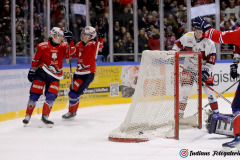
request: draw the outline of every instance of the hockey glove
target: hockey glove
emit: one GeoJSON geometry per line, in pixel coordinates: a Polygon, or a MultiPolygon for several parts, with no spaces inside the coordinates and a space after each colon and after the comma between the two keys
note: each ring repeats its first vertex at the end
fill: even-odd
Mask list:
{"type": "Polygon", "coordinates": [[[100,38],[104,38],[105,36],[105,30],[104,26],[100,26],[98,29],[98,37],[100,38]]]}
{"type": "Polygon", "coordinates": [[[30,69],[28,75],[28,80],[31,82],[33,82],[35,78],[36,74],[36,70],[32,69],[30,69]]]}
{"type": "Polygon", "coordinates": [[[211,28],[211,26],[203,17],[199,16],[197,17],[193,20],[192,27],[195,28],[199,28],[204,32],[205,32],[211,28]]]}
{"type": "Polygon", "coordinates": [[[64,31],[64,36],[68,43],[70,43],[70,41],[74,39],[73,34],[71,31],[64,31]]]}
{"type": "Polygon", "coordinates": [[[231,65],[230,66],[230,75],[233,79],[237,78],[239,74],[237,72],[238,65],[237,64],[233,64],[231,65]]]}
{"type": "Polygon", "coordinates": [[[210,75],[206,70],[203,70],[202,73],[202,81],[205,82],[206,82],[207,78],[208,79],[210,75]]]}

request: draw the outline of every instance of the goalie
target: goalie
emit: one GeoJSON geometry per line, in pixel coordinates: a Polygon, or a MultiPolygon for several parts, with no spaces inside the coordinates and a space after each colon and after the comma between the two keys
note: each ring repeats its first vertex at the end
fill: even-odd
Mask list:
{"type": "MultiPolygon", "coordinates": [[[[212,41],[207,39],[202,36],[203,31],[198,27],[194,27],[194,32],[189,32],[183,35],[180,39],[176,41],[172,49],[172,50],[177,51],[188,51],[201,52],[202,54],[202,81],[206,83],[208,85],[213,87],[213,83],[212,70],[216,60],[216,48],[213,42],[212,41]]],[[[188,98],[191,92],[191,89],[195,80],[196,75],[197,71],[194,69],[196,64],[196,59],[195,61],[194,57],[185,58],[185,60],[184,65],[181,79],[182,90],[180,94],[179,113],[179,117],[183,119],[184,113],[185,108],[186,110],[187,102],[188,98]]],[[[203,85],[203,89],[208,99],[211,108],[214,113],[219,113],[217,99],[215,93],[211,90],[210,89],[203,85]]]]}

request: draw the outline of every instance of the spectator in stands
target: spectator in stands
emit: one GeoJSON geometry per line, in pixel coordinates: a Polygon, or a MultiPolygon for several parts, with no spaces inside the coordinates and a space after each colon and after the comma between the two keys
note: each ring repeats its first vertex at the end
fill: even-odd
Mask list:
{"type": "Polygon", "coordinates": [[[120,25],[118,21],[115,21],[113,29],[113,35],[115,39],[119,39],[121,36],[121,29],[120,25]]]}
{"type": "Polygon", "coordinates": [[[127,27],[128,23],[129,25],[129,20],[130,22],[133,18],[133,15],[132,14],[128,12],[128,8],[126,7],[124,7],[123,12],[120,16],[121,16],[119,19],[119,21],[121,25],[122,26],[127,27]]]}
{"type": "Polygon", "coordinates": [[[140,29],[138,37],[138,47],[139,53],[141,53],[148,48],[148,41],[146,37],[145,38],[145,34],[146,34],[144,29],[140,29]]]}
{"type": "Polygon", "coordinates": [[[201,5],[209,4],[211,0],[192,0],[192,6],[196,6],[201,5]]]}
{"type": "Polygon", "coordinates": [[[149,46],[150,50],[160,50],[160,34],[158,30],[158,29],[153,28],[151,34],[150,32],[150,36],[149,34],[148,36],[146,32],[145,36],[148,41],[149,46]]]}
{"type": "Polygon", "coordinates": [[[165,44],[165,50],[172,50],[172,48],[176,40],[176,38],[173,32],[172,31],[172,27],[170,26],[168,27],[167,27],[166,31],[165,35],[166,33],[165,44]]]}
{"type": "Polygon", "coordinates": [[[24,34],[22,32],[22,26],[20,25],[19,24],[16,28],[16,55],[19,56],[23,56],[24,54],[24,46],[25,42],[24,41],[24,34]]]}
{"type": "Polygon", "coordinates": [[[169,14],[167,20],[167,24],[171,26],[172,27],[172,31],[175,33],[177,33],[178,28],[178,24],[176,20],[175,20],[173,15],[171,14],[169,14]]]}
{"type": "Polygon", "coordinates": [[[222,21],[220,24],[220,30],[222,31],[235,30],[237,26],[235,24],[233,20],[229,19],[228,21],[222,21]]]}
{"type": "Polygon", "coordinates": [[[12,44],[10,39],[9,36],[5,35],[3,41],[3,45],[4,57],[7,57],[11,55],[11,50],[12,44]]]}
{"type": "Polygon", "coordinates": [[[131,34],[128,32],[127,31],[125,44],[126,46],[126,52],[129,53],[134,53],[134,40],[132,38],[131,34]]]}
{"type": "Polygon", "coordinates": [[[227,21],[230,17],[230,14],[233,13],[234,13],[236,18],[238,15],[239,10],[239,6],[235,6],[235,0],[229,0],[229,7],[226,8],[225,12],[227,15],[227,21]]]}
{"type": "Polygon", "coordinates": [[[227,16],[226,11],[227,5],[225,1],[223,1],[221,2],[220,11],[220,17],[221,21],[226,20],[227,20],[227,16]]]}

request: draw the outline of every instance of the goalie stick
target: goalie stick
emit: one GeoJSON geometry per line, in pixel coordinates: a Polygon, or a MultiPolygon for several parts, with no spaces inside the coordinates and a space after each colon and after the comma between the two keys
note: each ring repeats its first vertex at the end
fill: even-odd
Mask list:
{"type": "Polygon", "coordinates": [[[207,88],[208,88],[214,92],[220,97],[224,99],[224,100],[230,104],[232,104],[229,100],[222,96],[222,94],[221,94],[216,91],[211,87],[204,82],[203,82],[207,88]]]}

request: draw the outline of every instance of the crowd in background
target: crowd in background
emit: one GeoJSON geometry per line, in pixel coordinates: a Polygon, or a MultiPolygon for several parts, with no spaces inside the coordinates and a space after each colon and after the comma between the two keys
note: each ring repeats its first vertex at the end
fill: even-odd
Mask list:
{"type": "MultiPolygon", "coordinates": [[[[160,49],[159,7],[159,0],[138,0],[138,49],[140,54],[145,49],[156,50],[160,49]]],[[[133,3],[127,4],[122,4],[121,0],[113,0],[113,33],[114,53],[121,53],[133,55],[134,51],[133,3]]],[[[165,36],[164,38],[165,50],[171,50],[173,45],[177,39],[187,32],[187,7],[187,0],[164,0],[164,26],[165,36]]],[[[30,14],[29,4],[30,0],[16,0],[16,50],[17,56],[29,56],[29,36],[30,22],[29,18],[30,14]]],[[[11,56],[11,48],[12,44],[11,39],[11,0],[0,0],[0,57],[6,57],[11,56]]],[[[239,10],[240,0],[220,0],[221,23],[220,26],[221,30],[234,30],[240,26],[240,8],[239,10]]],[[[39,43],[47,40],[46,33],[46,0],[34,0],[34,48],[39,43]]],[[[75,15],[71,13],[71,5],[75,3],[81,4],[85,4],[85,0],[69,0],[69,29],[74,33],[76,42],[80,40],[80,36],[81,31],[86,25],[86,17],[81,15],[75,15]]],[[[56,26],[60,27],[64,29],[66,21],[65,20],[65,11],[62,5],[65,2],[61,0],[51,0],[50,9],[51,27],[56,26]]],[[[102,20],[105,9],[106,0],[89,0],[89,5],[90,21],[91,25],[97,28],[102,20]]],[[[109,44],[108,35],[106,36],[103,51],[99,53],[105,57],[104,60],[106,61],[109,54],[109,44]]],[[[192,7],[207,4],[214,3],[214,0],[192,0],[191,3],[192,7]]],[[[114,56],[115,61],[128,61],[134,59],[128,58],[131,56],[114,56]]],[[[223,44],[221,50],[223,52],[231,52],[233,48],[231,45],[223,44]]],[[[108,34],[108,7],[103,22],[108,34]]],[[[205,18],[215,27],[215,16],[209,16],[205,18]]],[[[232,58],[230,57],[222,57],[225,58],[232,58]]]]}

